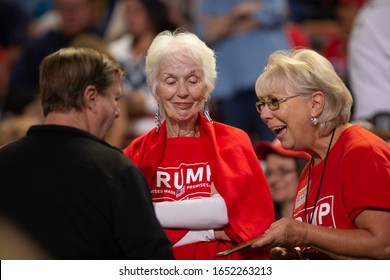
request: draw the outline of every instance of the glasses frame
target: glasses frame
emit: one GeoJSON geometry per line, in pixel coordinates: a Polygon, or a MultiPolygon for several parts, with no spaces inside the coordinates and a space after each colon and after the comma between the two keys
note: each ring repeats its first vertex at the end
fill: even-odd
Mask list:
{"type": "Polygon", "coordinates": [[[280,167],[276,169],[271,171],[272,170],[266,169],[264,173],[267,179],[268,178],[269,178],[276,175],[278,177],[284,177],[290,174],[296,172],[294,173],[298,174],[297,168],[288,168],[280,167]]]}
{"type": "Polygon", "coordinates": [[[282,103],[289,100],[290,99],[300,96],[299,94],[297,95],[289,96],[282,98],[279,99],[275,97],[272,98],[267,100],[268,101],[257,101],[255,105],[258,113],[261,114],[262,111],[266,104],[271,111],[275,111],[279,109],[280,103],[282,103]],[[272,102],[270,101],[273,100],[272,102]],[[274,101],[276,100],[277,102],[274,101]]]}

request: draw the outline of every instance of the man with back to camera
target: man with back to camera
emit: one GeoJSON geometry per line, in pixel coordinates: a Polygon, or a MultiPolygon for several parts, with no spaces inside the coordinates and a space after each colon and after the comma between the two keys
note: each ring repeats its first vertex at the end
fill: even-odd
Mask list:
{"type": "MultiPolygon", "coordinates": [[[[40,66],[40,87],[45,124],[31,127],[26,136],[1,148],[0,153],[0,217],[8,221],[43,251],[42,258],[65,259],[173,259],[171,245],[156,217],[147,184],[142,174],[133,163],[124,156],[120,150],[113,147],[102,140],[114,121],[119,116],[118,101],[122,97],[121,82],[123,72],[119,65],[99,52],[84,48],[65,48],[45,57],[40,66]]],[[[20,255],[13,253],[11,258],[3,251],[1,259],[32,256],[20,250],[20,255]]],[[[6,237],[0,232],[0,245],[6,237]]]]}

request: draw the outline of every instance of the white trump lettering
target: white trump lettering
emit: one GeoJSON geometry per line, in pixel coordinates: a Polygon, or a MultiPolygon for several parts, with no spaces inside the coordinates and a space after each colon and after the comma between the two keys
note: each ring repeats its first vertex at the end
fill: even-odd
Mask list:
{"type": "Polygon", "coordinates": [[[169,168],[159,169],[156,173],[156,187],[160,188],[165,185],[168,189],[173,187],[178,190],[183,188],[186,184],[187,186],[206,182],[204,181],[210,182],[211,176],[211,170],[209,164],[204,164],[203,166],[193,167],[192,168],[183,164],[176,168],[175,167],[169,168]]]}
{"type": "Polygon", "coordinates": [[[330,205],[328,203],[324,203],[320,205],[319,204],[318,211],[318,220],[320,225],[323,224],[323,217],[324,217],[330,213],[330,205]]]}
{"type": "Polygon", "coordinates": [[[333,206],[334,196],[330,195],[317,200],[319,201],[313,212],[313,207],[309,207],[306,209],[302,206],[298,212],[294,211],[293,218],[297,220],[302,222],[302,221],[316,225],[319,225],[329,227],[336,228],[336,222],[334,218],[333,211],[333,206]]]}
{"type": "Polygon", "coordinates": [[[323,203],[321,204],[315,208],[314,214],[312,213],[311,212],[311,217],[313,220],[312,224],[317,225],[322,225],[323,223],[323,218],[330,213],[330,205],[327,203],[323,203]]]}
{"type": "Polygon", "coordinates": [[[189,184],[190,182],[194,182],[198,180],[199,181],[203,180],[203,167],[199,167],[195,175],[194,172],[192,169],[188,169],[187,174],[186,183],[189,184]]]}
{"type": "MultiPolygon", "coordinates": [[[[199,182],[203,181],[204,167],[199,167],[195,174],[193,169],[188,169],[187,172],[186,184],[190,184],[193,182],[199,182]]],[[[209,181],[210,181],[211,175],[211,170],[209,165],[206,165],[206,180],[209,181]]]]}
{"type": "Polygon", "coordinates": [[[163,183],[166,187],[171,188],[170,184],[167,182],[170,180],[170,176],[168,172],[157,171],[157,187],[161,187],[161,183],[163,183]]]}
{"type": "Polygon", "coordinates": [[[181,185],[179,185],[179,173],[177,172],[174,173],[174,186],[176,189],[180,189],[184,186],[183,173],[183,169],[181,169],[180,172],[181,185]]]}

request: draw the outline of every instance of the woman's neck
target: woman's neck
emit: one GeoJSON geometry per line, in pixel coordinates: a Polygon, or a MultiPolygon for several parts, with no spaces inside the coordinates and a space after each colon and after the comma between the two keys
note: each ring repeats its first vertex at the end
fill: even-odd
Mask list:
{"type": "Polygon", "coordinates": [[[317,151],[315,151],[317,155],[315,156],[311,153],[313,156],[314,161],[314,165],[316,165],[325,159],[329,145],[330,144],[331,144],[329,150],[330,149],[334,146],[337,141],[342,133],[345,129],[351,126],[351,124],[345,124],[338,126],[335,130],[335,132],[332,140],[332,133],[331,131],[327,136],[317,139],[316,150],[317,151]],[[330,143],[331,139],[333,143],[330,143]]]}
{"type": "Polygon", "coordinates": [[[188,122],[183,123],[170,121],[171,120],[167,119],[167,136],[168,138],[181,137],[198,137],[200,136],[198,123],[196,117],[195,119],[188,122]]]}

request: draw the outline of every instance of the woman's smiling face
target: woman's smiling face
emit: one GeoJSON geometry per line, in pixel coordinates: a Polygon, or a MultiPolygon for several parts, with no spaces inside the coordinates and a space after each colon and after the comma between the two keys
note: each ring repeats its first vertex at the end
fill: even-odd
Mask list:
{"type": "Polygon", "coordinates": [[[204,105],[206,88],[203,78],[203,73],[199,65],[197,65],[193,59],[187,57],[183,59],[169,57],[162,60],[158,77],[158,81],[156,89],[157,99],[165,114],[164,116],[174,122],[186,122],[192,120],[197,117],[198,112],[201,111],[204,105]]]}
{"type": "Polygon", "coordinates": [[[277,94],[270,96],[260,97],[260,99],[268,100],[274,98],[281,100],[288,98],[288,99],[286,101],[279,103],[278,109],[274,110],[269,109],[268,105],[264,106],[261,112],[260,117],[268,127],[275,135],[285,149],[298,149],[297,142],[305,143],[305,139],[307,138],[307,132],[311,130],[310,121],[310,107],[309,100],[298,96],[295,98],[289,98],[297,94],[291,93],[286,93],[284,94],[277,94]]]}

